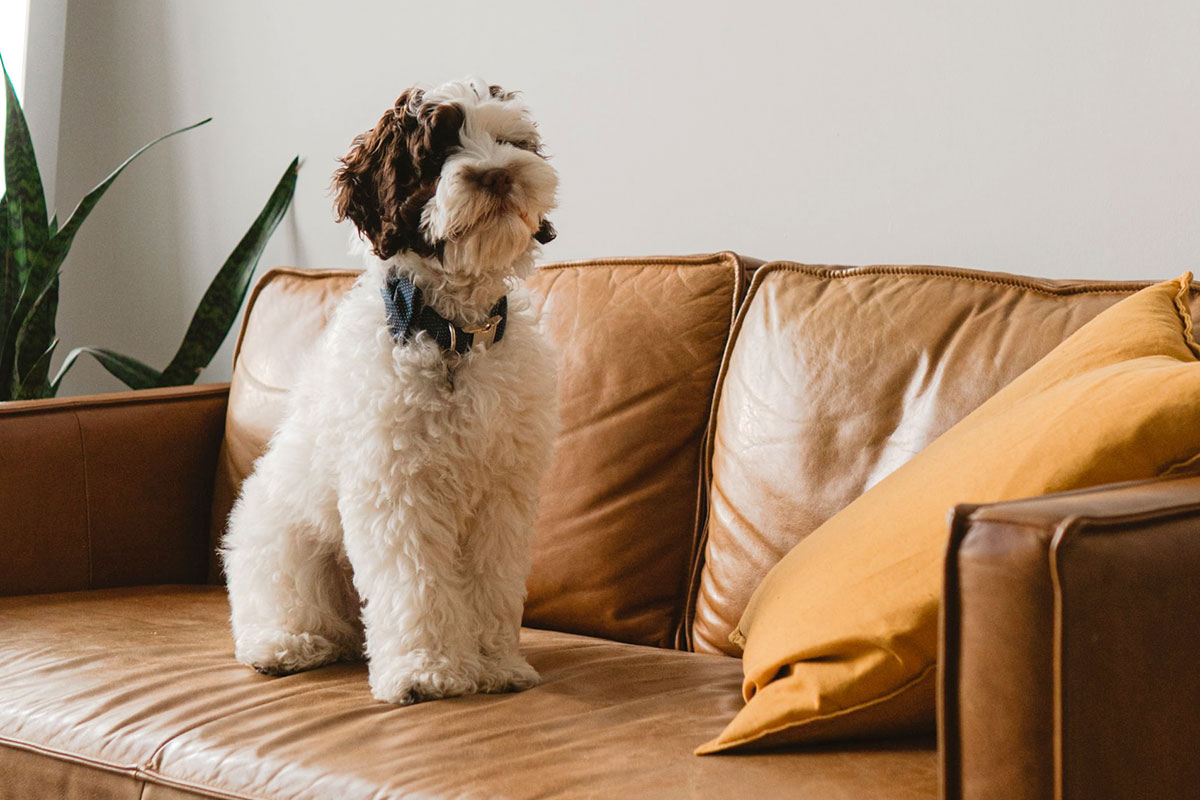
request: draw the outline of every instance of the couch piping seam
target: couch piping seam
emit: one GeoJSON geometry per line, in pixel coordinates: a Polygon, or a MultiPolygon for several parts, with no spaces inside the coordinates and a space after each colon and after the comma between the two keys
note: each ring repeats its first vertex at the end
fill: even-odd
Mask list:
{"type": "Polygon", "coordinates": [[[1063,759],[1062,736],[1064,716],[1062,676],[1063,626],[1063,597],[1060,571],[1058,562],[1060,548],[1069,532],[1081,526],[1081,517],[1075,516],[1063,520],[1057,528],[1049,545],[1047,556],[1047,565],[1052,586],[1053,608],[1051,654],[1052,727],[1051,736],[1052,740],[1053,788],[1055,800],[1061,800],[1063,792],[1063,759]]]}
{"type": "Polygon", "coordinates": [[[730,251],[722,251],[718,253],[708,255],[666,256],[590,259],[551,263],[538,267],[538,272],[550,272],[559,270],[595,267],[638,267],[650,265],[707,266],[724,262],[737,261],[736,255],[730,251]]]}
{"type": "Polygon", "coordinates": [[[951,513],[949,537],[942,569],[943,581],[943,597],[939,607],[939,649],[937,665],[937,698],[935,714],[940,782],[945,800],[961,800],[961,730],[958,698],[960,682],[961,638],[961,586],[959,564],[959,554],[970,528],[970,518],[977,506],[961,504],[951,513]]]}
{"type": "Polygon", "coordinates": [[[221,800],[267,800],[265,795],[252,795],[216,788],[203,783],[171,777],[151,768],[136,764],[126,765],[33,743],[7,736],[0,736],[0,746],[6,746],[13,749],[110,773],[121,774],[144,783],[152,783],[173,788],[184,788],[204,793],[211,797],[221,800]]]}
{"type": "Polygon", "coordinates": [[[79,441],[83,482],[86,540],[87,544],[88,586],[94,588],[94,557],[93,532],[88,471],[87,453],[80,416],[77,410],[72,410],[72,416],[75,422],[79,441]]]}
{"type": "MultiPolygon", "coordinates": [[[[1063,297],[1081,294],[1127,294],[1156,284],[1152,282],[1135,281],[1107,283],[1086,282],[1075,285],[1057,287],[1015,277],[1000,277],[993,274],[945,267],[918,265],[877,265],[838,268],[785,261],[766,263],[756,271],[756,275],[773,271],[787,271],[809,275],[814,277],[839,280],[863,276],[886,275],[934,277],[1005,286],[1057,297],[1063,297]]],[[[1193,293],[1200,290],[1192,284],[1188,290],[1193,293]]]]}
{"type": "Polygon", "coordinates": [[[36,405],[14,408],[7,404],[0,404],[0,416],[27,414],[44,414],[83,408],[136,406],[150,404],[185,402],[219,396],[228,392],[229,382],[209,384],[191,385],[171,388],[184,390],[174,393],[162,393],[160,389],[138,390],[128,390],[120,392],[94,395],[85,395],[73,398],[51,398],[35,401],[12,401],[11,406],[28,402],[36,405]]]}
{"type": "MultiPolygon", "coordinates": [[[[974,517],[974,511],[970,520],[971,525],[997,524],[1042,532],[1056,532],[1065,521],[1079,521],[1084,527],[1111,527],[1152,520],[1170,518],[1193,511],[1200,510],[1200,503],[1192,501],[1165,504],[1140,511],[1102,516],[1092,514],[1088,515],[1066,514],[1057,517],[1047,524],[1040,524],[1033,521],[991,516],[980,518],[974,517]]],[[[1152,483],[1162,479],[1173,479],[1178,476],[1160,476],[1160,478],[1152,479],[1152,483]]],[[[1051,493],[1040,497],[1054,497],[1051,493]]],[[[1102,485],[1090,489],[1102,489],[1102,485]]]]}
{"type": "MultiPolygon", "coordinates": [[[[716,392],[721,383],[721,371],[720,364],[709,393],[710,406],[704,422],[697,457],[697,485],[690,544],[682,588],[683,594],[676,606],[677,612],[673,615],[670,647],[687,652],[692,651],[690,612],[693,607],[698,587],[696,565],[699,558],[704,532],[707,526],[709,487],[710,480],[708,462],[709,439],[716,406],[716,392]]],[[[722,348],[721,358],[722,364],[729,347],[733,330],[741,307],[740,296],[745,280],[745,269],[740,257],[732,253],[722,253],[719,260],[729,261],[732,273],[731,302],[729,325],[722,348]]]]}

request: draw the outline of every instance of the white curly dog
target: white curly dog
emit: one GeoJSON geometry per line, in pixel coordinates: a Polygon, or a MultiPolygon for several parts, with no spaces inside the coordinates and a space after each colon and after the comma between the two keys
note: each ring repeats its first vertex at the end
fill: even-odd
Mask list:
{"type": "Polygon", "coordinates": [[[554,364],[519,281],[530,274],[539,246],[555,236],[545,216],[554,206],[558,176],[542,155],[537,128],[515,94],[470,78],[428,91],[407,89],[373,129],[356,137],[333,179],[338,219],[350,218],[371,251],[365,272],[341,301],[291,393],[284,418],[245,484],[231,515],[223,547],[237,660],[267,674],[287,674],[343,659],[368,657],[370,686],[376,699],[399,704],[470,693],[520,690],[536,685],[539,676],[517,651],[540,476],[549,461],[555,425],[554,364]]]}

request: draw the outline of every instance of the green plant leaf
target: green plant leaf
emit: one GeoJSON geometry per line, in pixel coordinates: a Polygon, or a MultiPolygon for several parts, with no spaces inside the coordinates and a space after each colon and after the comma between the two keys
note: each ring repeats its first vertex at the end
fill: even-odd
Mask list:
{"type": "MultiPolygon", "coordinates": [[[[15,356],[12,370],[14,390],[25,385],[44,385],[47,381],[49,362],[43,359],[45,352],[58,338],[54,333],[54,320],[53,315],[57,308],[59,284],[59,274],[55,274],[45,277],[44,282],[30,303],[21,302],[14,317],[16,328],[12,337],[15,356]],[[50,345],[46,343],[47,329],[50,333],[49,339],[50,345]]],[[[32,284],[27,282],[26,288],[32,284]]]]}
{"type": "Polygon", "coordinates": [[[32,229],[22,223],[21,197],[7,195],[9,250],[11,265],[6,280],[9,284],[7,315],[3,320],[4,337],[0,340],[0,375],[13,393],[28,376],[28,371],[55,338],[55,319],[58,301],[58,270],[46,270],[43,252],[28,248],[26,233],[32,229]]]}
{"type": "Polygon", "coordinates": [[[35,376],[39,374],[44,376],[48,371],[49,364],[54,351],[59,343],[59,339],[55,338],[44,352],[36,360],[26,380],[21,383],[13,394],[13,399],[38,399],[52,396],[56,391],[56,387],[52,387],[44,378],[39,379],[35,376]]]}
{"type": "MultiPolygon", "coordinates": [[[[22,364],[35,364],[47,345],[33,357],[22,360],[19,355],[32,349],[31,342],[37,341],[30,336],[36,336],[44,310],[52,297],[55,308],[57,301],[59,270],[42,277],[40,285],[36,285],[31,277],[21,284],[14,310],[3,331],[3,336],[0,340],[2,375],[9,390],[9,397],[13,397],[21,385],[30,382],[30,367],[20,370],[22,364]]],[[[50,336],[51,342],[57,337],[50,336]]]]}
{"type": "Polygon", "coordinates": [[[9,238],[22,273],[26,272],[36,263],[36,257],[44,248],[47,236],[47,214],[43,186],[26,120],[6,69],[0,58],[0,69],[4,74],[6,101],[6,118],[4,159],[8,212],[9,238]],[[18,248],[18,229],[21,241],[18,248]]]}
{"type": "Polygon", "coordinates": [[[5,229],[5,272],[4,276],[2,329],[10,333],[16,331],[17,337],[6,336],[0,344],[0,374],[8,381],[11,375],[10,396],[40,396],[45,387],[48,362],[47,352],[54,348],[57,301],[57,275],[47,290],[36,292],[36,301],[24,307],[19,299],[33,297],[25,290],[30,283],[39,286],[53,269],[47,270],[44,258],[48,236],[44,191],[27,123],[6,69],[0,61],[4,73],[6,109],[4,160],[6,177],[4,215],[0,223],[5,229]]]}
{"type": "Polygon", "coordinates": [[[83,222],[91,212],[104,194],[124,169],[139,156],[154,145],[168,138],[203,125],[211,121],[211,117],[196,123],[161,136],[145,145],[132,154],[103,181],[87,194],[79,203],[68,219],[49,241],[47,249],[47,263],[55,267],[60,266],[65,258],[75,236],[83,222]]]}
{"type": "Polygon", "coordinates": [[[261,212],[221,267],[200,301],[177,353],[162,374],[159,386],[192,384],[210,362],[231,328],[247,292],[252,276],[267,242],[283,217],[293,198],[297,180],[299,161],[298,157],[288,166],[261,212]]]}
{"type": "Polygon", "coordinates": [[[9,316],[11,312],[10,303],[15,303],[18,290],[15,266],[12,261],[8,246],[7,205],[7,195],[0,196],[0,259],[0,320],[0,331],[6,330],[9,316]]]}
{"type": "Polygon", "coordinates": [[[51,393],[56,394],[63,378],[81,354],[90,354],[111,374],[132,389],[148,389],[159,385],[162,373],[136,359],[104,348],[84,346],[73,349],[66,357],[56,376],[50,384],[51,393]]]}
{"type": "MultiPolygon", "coordinates": [[[[207,123],[209,118],[195,124],[172,132],[151,141],[131,155],[99,185],[84,197],[61,230],[57,230],[57,215],[53,223],[50,237],[36,258],[30,261],[25,282],[39,284],[35,295],[23,291],[21,296],[32,304],[17,301],[11,313],[4,340],[0,342],[0,374],[11,375],[14,386],[47,381],[49,363],[39,358],[47,343],[55,338],[55,321],[58,307],[59,277],[62,264],[81,225],[122,171],[135,159],[151,147],[167,138],[207,123]]],[[[56,393],[58,384],[50,382],[51,393],[56,393]]],[[[43,220],[43,236],[48,232],[43,220]]]]}
{"type": "Polygon", "coordinates": [[[48,362],[41,361],[41,356],[48,344],[57,338],[56,321],[59,299],[59,281],[56,275],[48,287],[33,307],[18,332],[14,362],[17,371],[23,375],[22,382],[31,380],[45,382],[48,375],[48,362]]]}

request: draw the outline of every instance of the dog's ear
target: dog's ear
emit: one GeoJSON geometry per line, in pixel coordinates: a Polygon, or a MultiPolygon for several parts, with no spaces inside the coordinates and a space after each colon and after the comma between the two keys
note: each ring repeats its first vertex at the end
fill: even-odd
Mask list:
{"type": "Polygon", "coordinates": [[[386,112],[373,129],[355,137],[347,154],[340,161],[342,166],[335,172],[333,182],[336,220],[350,219],[371,244],[379,258],[387,259],[404,247],[397,237],[400,208],[416,178],[416,170],[409,153],[408,141],[417,124],[408,113],[410,103],[419,102],[420,90],[406,90],[390,110],[386,112]]]}
{"type": "Polygon", "coordinates": [[[552,241],[556,238],[557,234],[555,229],[548,219],[543,219],[537,231],[534,235],[535,240],[542,244],[546,244],[552,241]]]}
{"type": "Polygon", "coordinates": [[[464,113],[458,105],[426,103],[423,90],[412,88],[402,93],[390,111],[384,115],[374,129],[356,137],[334,176],[335,208],[337,220],[350,219],[371,242],[376,255],[385,260],[406,249],[426,257],[435,254],[435,249],[420,233],[420,224],[423,207],[435,193],[440,170],[451,148],[459,144],[458,135],[464,121],[464,113]]]}

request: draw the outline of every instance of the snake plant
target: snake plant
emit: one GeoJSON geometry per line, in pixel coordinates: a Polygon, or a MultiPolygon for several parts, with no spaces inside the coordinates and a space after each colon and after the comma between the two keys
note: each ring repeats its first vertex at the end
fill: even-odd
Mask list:
{"type": "Polygon", "coordinates": [[[221,267],[202,298],[173,360],[159,371],[134,358],[101,347],[77,347],[67,355],[53,380],[49,376],[50,361],[59,343],[56,324],[61,268],[80,226],[121,172],[142,153],[162,140],[207,123],[208,119],[162,136],[136,151],[81,200],[66,222],[59,226],[57,216],[48,218],[43,186],[26,121],[2,59],[6,96],[6,118],[4,160],[6,184],[0,203],[0,250],[4,255],[0,279],[0,401],[52,397],[58,392],[63,377],[83,353],[91,355],[112,374],[132,389],[191,384],[210,362],[236,318],[262,251],[287,209],[295,192],[299,160],[293,159],[258,216],[221,267]]]}

